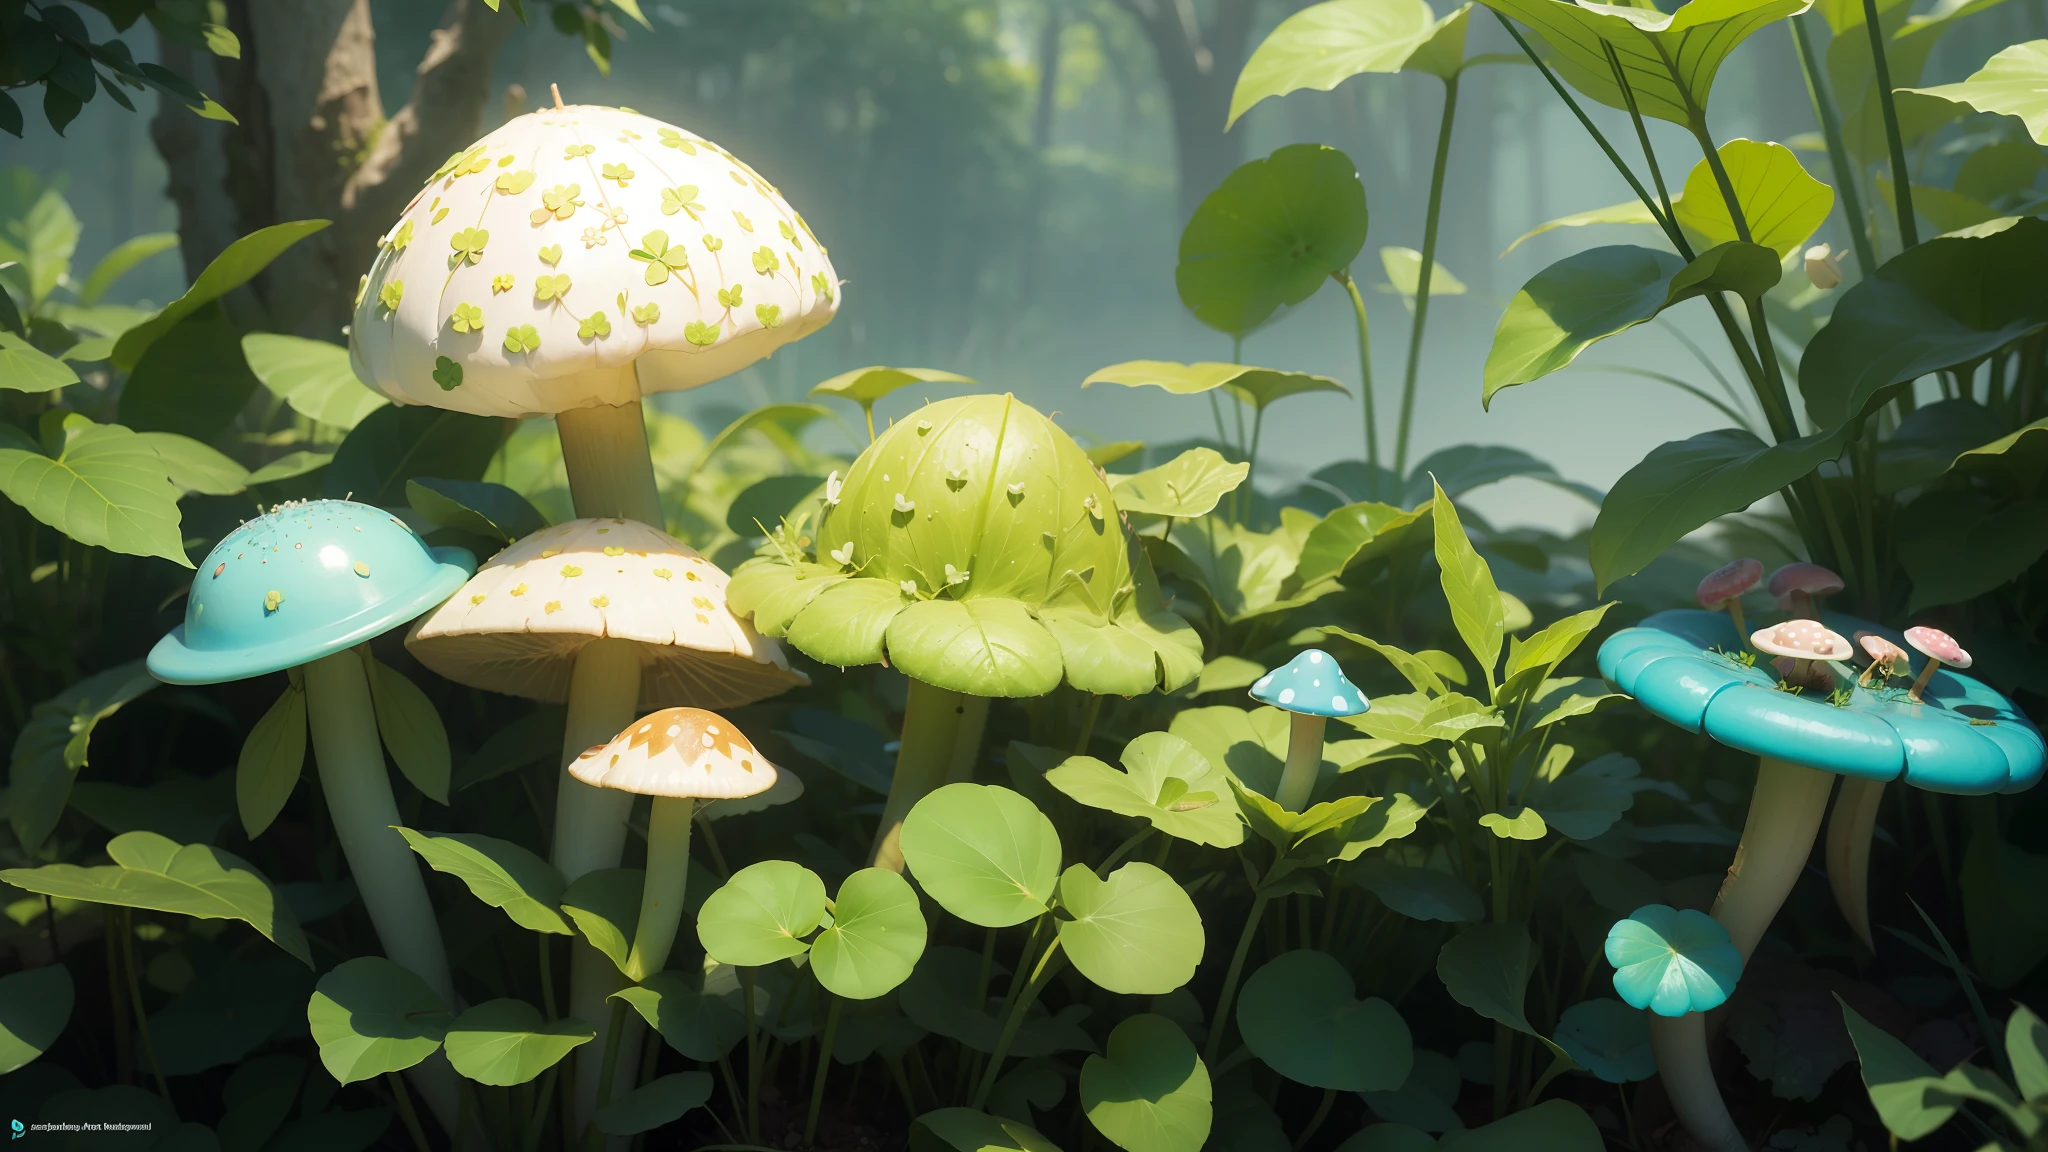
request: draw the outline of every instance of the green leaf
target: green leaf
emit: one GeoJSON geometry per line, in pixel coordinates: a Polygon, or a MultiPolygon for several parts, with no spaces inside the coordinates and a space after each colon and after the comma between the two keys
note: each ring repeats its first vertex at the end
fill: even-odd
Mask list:
{"type": "Polygon", "coordinates": [[[1683,537],[1719,517],[1742,510],[1840,455],[1848,429],[1839,429],[1770,446],[1745,430],[1723,428],[1659,446],[1615,482],[1595,521],[1588,545],[1598,590],[1639,571],[1683,537]]]}
{"type": "Polygon", "coordinates": [[[1406,866],[1379,859],[1362,859],[1352,866],[1349,875],[1395,912],[1414,920],[1453,922],[1473,922],[1484,918],[1485,905],[1468,885],[1450,872],[1430,868],[1406,866]]]}
{"type": "Polygon", "coordinates": [[[2037,897],[2048,880],[2048,856],[2032,853],[1991,834],[1973,835],[1966,849],[1960,875],[1965,926],[1969,941],[1972,966],[1995,988],[2010,988],[2028,975],[2048,954],[2048,910],[2037,897]]]}
{"type": "Polygon", "coordinates": [[[74,984],[63,963],[53,963],[0,977],[0,1075],[12,1073],[35,1060],[56,1041],[69,1021],[74,1001],[74,984]]]}
{"type": "Polygon", "coordinates": [[[1052,823],[1024,796],[1003,787],[955,782],[932,792],[917,803],[906,818],[900,841],[905,862],[921,887],[947,911],[964,920],[985,927],[1008,927],[1045,913],[1053,896],[1062,850],[1052,823]]]}
{"type": "Polygon", "coordinates": [[[819,934],[811,949],[811,967],[820,984],[834,995],[855,1000],[869,1000],[893,991],[910,976],[927,943],[927,928],[915,891],[897,872],[871,867],[854,872],[841,885],[833,904],[832,924],[819,934]]]}
{"type": "Polygon", "coordinates": [[[480,481],[449,480],[432,477],[418,477],[407,480],[405,487],[408,504],[429,523],[478,535],[510,544],[548,525],[548,520],[526,498],[504,485],[480,481]]]}
{"type": "Polygon", "coordinates": [[[1182,986],[1192,977],[1203,955],[1205,940],[1200,917],[1185,891],[1167,873],[1149,863],[1131,862],[1115,870],[1105,881],[1084,865],[1073,865],[1060,877],[1060,906],[1075,917],[1059,921],[1058,940],[1078,971],[1100,987],[1119,994],[1163,995],[1182,986]]]}
{"type": "Polygon", "coordinates": [[[9,822],[19,843],[30,852],[39,850],[55,827],[67,803],[79,770],[89,764],[90,740],[95,727],[133,699],[159,686],[139,659],[95,674],[34,707],[26,724],[19,730],[11,750],[7,807],[9,822]]]}
{"type": "Polygon", "coordinates": [[[1806,9],[1810,0],[1713,0],[1685,4],[1670,16],[1651,8],[1589,7],[1546,0],[1486,0],[1489,7],[1536,30],[1551,49],[1546,58],[1562,79],[1587,96],[1615,109],[1629,106],[1615,78],[1606,51],[1613,50],[1643,115],[1689,126],[1695,109],[1703,116],[1718,67],[1746,38],[1773,22],[1806,9]]]}
{"type": "MultiPolygon", "coordinates": [[[[1337,637],[1365,647],[1381,655],[1420,693],[1446,694],[1450,691],[1434,669],[1420,657],[1396,646],[1385,644],[1359,633],[1335,626],[1324,626],[1319,630],[1326,635],[1337,637]]],[[[1514,671],[1511,663],[1510,674],[1514,671]]]]}
{"type": "Polygon", "coordinates": [[[236,494],[246,489],[250,473],[229,457],[210,447],[186,436],[170,432],[149,431],[137,433],[156,450],[171,482],[184,494],[227,495],[236,494]]]}
{"type": "Polygon", "coordinates": [[[114,864],[91,867],[62,864],[0,872],[0,880],[28,891],[57,897],[185,915],[201,919],[236,919],[244,922],[311,967],[310,953],[298,923],[278,892],[257,869],[230,853],[201,844],[181,845],[151,831],[134,831],[114,837],[105,847],[114,864]]]}
{"type": "Polygon", "coordinates": [[[1242,485],[1249,471],[1250,463],[1233,463],[1211,448],[1199,447],[1183,452],[1173,460],[1153,469],[1116,479],[1111,495],[1120,511],[1186,519],[1206,515],[1213,511],[1222,497],[1242,485]]]}
{"type": "Polygon", "coordinates": [[[2030,1009],[2023,1005],[2016,1005],[2007,1025],[2005,1043],[2019,1098],[2032,1103],[2048,1096],[2048,1026],[2030,1009]]]}
{"type": "Polygon", "coordinates": [[[567,884],[552,864],[524,847],[511,842],[479,834],[424,833],[400,826],[397,830],[430,867],[461,880],[479,901],[502,910],[519,926],[535,932],[570,935],[573,931],[558,910],[567,884]]]}
{"type": "Polygon", "coordinates": [[[1574,652],[1600,623],[1608,609],[1614,605],[1610,602],[1564,617],[1511,647],[1504,675],[1507,680],[1529,669],[1541,668],[1546,676],[1574,652]]]}
{"type": "MultiPolygon", "coordinates": [[[[1380,248],[1379,256],[1389,282],[1381,289],[1412,299],[1419,294],[1421,274],[1422,254],[1416,249],[1390,246],[1380,248]]],[[[1468,291],[1468,287],[1439,262],[1432,263],[1430,294],[1431,298],[1463,295],[1468,291]]]]}
{"type": "Polygon", "coordinates": [[[439,1049],[451,1023],[448,1007],[423,979],[397,963],[376,955],[344,961],[321,978],[307,1007],[308,1024],[327,1072],[344,1085],[407,1069],[423,1061],[439,1049]]]}
{"type": "Polygon", "coordinates": [[[247,480],[251,486],[274,483],[300,476],[325,467],[332,462],[333,454],[302,450],[288,453],[251,472],[247,480]]]}
{"type": "Polygon", "coordinates": [[[1634,759],[1619,753],[1608,753],[1591,760],[1554,779],[1533,781],[1524,793],[1524,800],[1558,833],[1575,840],[1592,840],[1607,832],[1632,807],[1635,793],[1640,789],[1640,766],[1634,759]]]}
{"type": "Polygon", "coordinates": [[[595,1127],[607,1135],[624,1137],[650,1131],[677,1120],[692,1109],[702,1106],[708,1099],[712,1090],[712,1080],[708,1073],[694,1071],[668,1074],[657,1078],[599,1109],[594,1116],[595,1127]]]}
{"type": "MultiPolygon", "coordinates": [[[[1653,318],[1665,305],[1671,281],[1686,265],[1674,254],[1635,246],[1617,245],[1584,250],[1550,265],[1523,286],[1501,317],[1484,368],[1483,402],[1486,406],[1501,389],[1533,381],[1566,366],[1590,345],[1653,318]]],[[[1556,0],[1527,0],[1553,5],[1556,0]]]]}
{"type": "Polygon", "coordinates": [[[19,448],[0,447],[0,491],[38,520],[81,543],[131,555],[164,557],[188,568],[193,566],[183,551],[177,488],[169,481],[163,461],[149,441],[120,425],[98,424],[72,412],[63,416],[63,445],[56,458],[19,448]]]}
{"type": "Polygon", "coordinates": [[[26,276],[25,288],[32,308],[44,303],[51,293],[68,275],[82,229],[81,223],[58,187],[39,189],[31,176],[23,199],[33,198],[18,220],[8,220],[7,235],[0,238],[0,262],[19,261],[26,276]]]}
{"type": "Polygon", "coordinates": [[[1523,1005],[1528,982],[1534,970],[1533,944],[1526,925],[1518,921],[1499,921],[1473,925],[1446,943],[1440,951],[1435,969],[1452,997],[1479,1015],[1536,1038],[1561,1058],[1570,1060],[1549,1038],[1538,1033],[1525,1016],[1523,1005]]]}
{"type": "Polygon", "coordinates": [[[898,368],[883,366],[869,366],[840,374],[813,387],[808,393],[813,396],[828,396],[850,401],[867,408],[898,389],[916,383],[939,383],[973,385],[977,383],[974,379],[946,371],[926,368],[898,368]]]}
{"type": "Polygon", "coordinates": [[[1198,1152],[1208,1137],[1212,1122],[1211,1087],[1208,1071],[1179,1025],[1160,1015],[1143,1013],[1126,1018],[1110,1033],[1105,1054],[1088,1056],[1079,1077],[1080,1103],[1094,1128],[1127,1152],[1198,1152]]]}
{"type": "Polygon", "coordinates": [[[1362,74],[1399,72],[1437,36],[1456,41],[1417,60],[1418,69],[1450,78],[1461,65],[1469,5],[1438,21],[1426,0],[1326,0],[1288,16],[1253,52],[1237,78],[1226,123],[1226,131],[1249,109],[1264,99],[1306,89],[1331,92],[1346,79],[1362,74]]]}
{"type": "Polygon", "coordinates": [[[170,774],[146,786],[132,786],[94,781],[82,781],[74,787],[70,807],[113,835],[146,829],[181,843],[210,842],[230,815],[229,795],[233,784],[231,773],[223,772],[204,778],[170,774]]]}
{"type": "MultiPolygon", "coordinates": [[[[1800,249],[1827,218],[1833,207],[1834,190],[1807,173],[1794,153],[1782,144],[1737,138],[1721,144],[1717,151],[1755,243],[1773,250],[1781,261],[1800,249]]],[[[1742,240],[1709,163],[1702,159],[1688,176],[1681,197],[1675,198],[1674,213],[1680,225],[1714,245],[1742,240]]]]}
{"type": "Polygon", "coordinates": [[[570,884],[561,897],[561,909],[587,940],[624,972],[638,918],[645,871],[638,869],[601,869],[586,874],[570,884]]]}
{"type": "MultiPolygon", "coordinates": [[[[1505,257],[1526,241],[1558,228],[1606,224],[1625,225],[1656,225],[1657,221],[1647,205],[1639,197],[1621,203],[1565,215],[1545,222],[1518,237],[1500,256],[1505,257]]],[[[1682,201],[1682,193],[1672,197],[1674,208],[1682,201]]]]}
{"type": "Polygon", "coordinates": [[[245,834],[252,840],[269,827],[289,799],[301,775],[307,746],[308,730],[306,695],[302,680],[294,674],[282,694],[250,730],[239,753],[236,774],[236,805],[245,834]]]}
{"type": "Polygon", "coordinates": [[[690,984],[682,972],[670,970],[655,973],[640,983],[611,994],[626,1002],[677,1051],[689,1059],[712,1063],[729,1051],[745,1034],[745,1017],[718,995],[705,993],[690,984]]]}
{"type": "MultiPolygon", "coordinates": [[[[1009,1118],[992,1116],[962,1106],[936,1110],[919,1116],[914,1124],[956,1152],[1059,1152],[1057,1146],[1027,1124],[1009,1118]]],[[[922,1148],[915,1130],[912,1139],[912,1150],[922,1148]]]]}
{"type": "Polygon", "coordinates": [[[768,476],[747,487],[734,496],[725,516],[725,525],[741,538],[761,537],[772,533],[784,518],[793,515],[801,504],[825,485],[826,476],[796,474],[768,476]]]}
{"type": "Polygon", "coordinates": [[[810,946],[805,940],[824,920],[827,907],[825,888],[815,872],[789,861],[768,860],[741,869],[705,901],[698,914],[696,931],[707,953],[713,960],[738,966],[760,966],[803,954],[810,946]]]}
{"type": "Polygon", "coordinates": [[[360,382],[352,370],[347,347],[317,340],[272,333],[248,333],[240,341],[248,367],[266,388],[281,398],[297,412],[309,419],[343,429],[352,429],[370,413],[389,404],[388,399],[360,382]]]}
{"type": "Polygon", "coordinates": [[[1547,833],[1548,829],[1541,814],[1533,808],[1513,806],[1503,812],[1492,812],[1481,815],[1477,822],[1499,839],[1529,841],[1541,840],[1547,833]]]}
{"type": "Polygon", "coordinates": [[[75,294],[83,305],[93,305],[123,276],[147,259],[178,247],[179,239],[175,232],[158,232],[139,235],[124,241],[97,262],[75,294]]]}
{"type": "MultiPolygon", "coordinates": [[[[891,662],[906,675],[974,696],[1001,697],[1039,696],[1051,691],[1060,681],[1065,667],[1059,644],[1020,600],[993,597],[964,600],[923,600],[912,603],[887,619],[886,644],[891,662]]],[[[792,642],[803,648],[802,638],[810,633],[800,630],[792,632],[792,642]]],[[[815,659],[823,656],[822,649],[807,650],[815,659]]],[[[848,587],[879,582],[855,580],[848,587]]]]}
{"type": "Polygon", "coordinates": [[[1930,490],[1908,505],[1898,517],[1896,530],[1901,561],[1913,583],[1908,612],[1919,612],[1927,607],[1964,602],[1989,592],[2027,573],[2048,549],[2048,501],[2030,497],[2008,501],[1982,489],[1930,490]]]}
{"type": "Polygon", "coordinates": [[[2019,117],[2036,143],[2048,145],[2048,39],[2039,39],[2007,46],[1991,57],[1981,69],[1962,82],[1920,89],[1901,89],[1966,105],[1981,112],[2019,117]]]}
{"type": "Polygon", "coordinates": [[[1905,1044],[1866,1020],[1837,995],[1846,1025],[1861,1064],[1861,1074],[1872,1103],[1885,1127],[1901,1140],[1916,1140],[1940,1128],[1956,1112],[1956,1101],[1940,1091],[1943,1078],[1905,1044]]]}
{"type": "Polygon", "coordinates": [[[1169,836],[1228,849],[1242,842],[1244,831],[1223,772],[1190,743],[1170,733],[1150,731],[1128,742],[1121,756],[1124,772],[1092,757],[1072,756],[1045,774],[1046,781],[1079,803],[1120,815],[1144,819],[1169,836]]]}
{"type": "Polygon", "coordinates": [[[1480,666],[1484,680],[1491,688],[1505,633],[1505,606],[1489,567],[1472,546],[1462,526],[1456,508],[1438,486],[1433,505],[1436,559],[1440,568],[1440,578],[1454,626],[1480,666]]]}
{"type": "Polygon", "coordinates": [[[375,658],[366,647],[361,649],[371,692],[376,721],[382,739],[404,776],[426,796],[443,805],[447,804],[452,762],[447,736],[439,714],[424,692],[408,678],[375,658]]]}
{"type": "Polygon", "coordinates": [[[536,1007],[518,999],[502,998],[488,1001],[466,1010],[447,1027],[444,1042],[449,1061],[460,1075],[483,1084],[504,1087],[526,1083],[556,1064],[577,1047],[595,1039],[595,1028],[573,1017],[547,1022],[536,1007]]]}
{"type": "Polygon", "coordinates": [[[1220,388],[1259,409],[1286,396],[1315,392],[1334,392],[1348,395],[1348,390],[1332,379],[1307,373],[1283,371],[1238,364],[1214,362],[1183,363],[1141,360],[1120,363],[1098,370],[1083,381],[1083,387],[1098,383],[1112,383],[1130,387],[1154,386],[1178,395],[1193,395],[1220,388]]]}
{"type": "Polygon", "coordinates": [[[1599,1128],[1582,1107],[1568,1100],[1551,1099],[1476,1129],[1455,1129],[1447,1132],[1438,1140],[1438,1152],[1599,1152],[1607,1146],[1599,1128]]]}
{"type": "Polygon", "coordinates": [[[201,272],[187,291],[148,321],[126,332],[113,350],[115,366],[132,371],[149,347],[187,316],[252,279],[298,240],[328,227],[328,220],[303,220],[268,226],[235,240],[201,272]]]}
{"type": "Polygon", "coordinates": [[[322,480],[322,494],[329,498],[346,498],[392,508],[405,504],[407,481],[424,476],[461,480],[479,480],[501,445],[512,422],[421,406],[392,406],[369,412],[337,448],[322,480]]]}
{"type": "Polygon", "coordinates": [[[1842,294],[1827,325],[1815,335],[1799,365],[1799,388],[1815,426],[1831,429],[1864,413],[1887,389],[1943,368],[1970,364],[2048,324],[2048,289],[2037,273],[2048,261],[2048,221],[2027,217],[1970,235],[1939,237],[1903,252],[1842,294]]]}
{"type": "Polygon", "coordinates": [[[37,349],[24,338],[9,332],[0,331],[0,388],[29,393],[48,392],[78,382],[79,377],[67,364],[37,349]]]}
{"type": "Polygon", "coordinates": [[[1369,500],[1337,508],[1311,529],[1303,543],[1294,574],[1304,587],[1340,574],[1424,537],[1421,525],[1430,522],[1431,506],[1427,500],[1408,510],[1369,500]]]}
{"type": "Polygon", "coordinates": [[[1237,1005],[1237,1024],[1250,1052],[1287,1079],[1310,1086],[1349,1092],[1394,1091],[1407,1081],[1414,1061],[1410,1031],[1398,1012],[1379,997],[1358,1001],[1352,976],[1336,958],[1325,952],[1303,949],[1282,954],[1265,964],[1246,981],[1237,1005]]]}
{"type": "Polygon", "coordinates": [[[190,314],[155,340],[137,362],[121,391],[119,411],[122,423],[138,431],[170,431],[205,441],[221,437],[255,392],[259,383],[248,368],[240,346],[240,333],[221,304],[213,302],[190,314]]]}
{"type": "Polygon", "coordinates": [[[1320,288],[1325,279],[1350,267],[1364,243],[1368,220],[1364,191],[1348,155],[1320,145],[1299,144],[1282,147],[1268,157],[1243,164],[1201,202],[1181,235],[1175,280],[1182,301],[1205,325],[1241,337],[1267,321],[1278,308],[1303,302],[1320,288]]]}
{"type": "Polygon", "coordinates": [[[1431,699],[1419,693],[1385,696],[1374,699],[1372,711],[1344,719],[1347,723],[1375,738],[1412,746],[1439,740],[1455,742],[1467,738],[1479,728],[1502,727],[1507,722],[1498,710],[1462,693],[1451,692],[1431,699]]]}
{"type": "Polygon", "coordinates": [[[776,403],[753,408],[721,429],[691,461],[682,478],[686,482],[712,458],[725,448],[749,432],[758,432],[779,445],[794,447],[803,430],[811,423],[831,416],[831,411],[821,405],[805,403],[776,403]]]}

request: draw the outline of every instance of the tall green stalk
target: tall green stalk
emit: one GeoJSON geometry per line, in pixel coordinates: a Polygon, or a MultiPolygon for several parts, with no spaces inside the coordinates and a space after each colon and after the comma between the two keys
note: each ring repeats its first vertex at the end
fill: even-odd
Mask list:
{"type": "Polygon", "coordinates": [[[1432,170],[1420,267],[1418,273],[1414,313],[1404,372],[1402,401],[1397,432],[1394,469],[1398,477],[1405,477],[1420,359],[1430,300],[1431,285],[1442,203],[1442,198],[1460,79],[1454,74],[1445,79],[1445,94],[1432,170]]]}
{"type": "Polygon", "coordinates": [[[1918,244],[1916,219],[1912,201],[1910,171],[1905,153],[1891,81],[1888,60],[1876,0],[1863,0],[1863,9],[1873,60],[1874,75],[1878,90],[1893,176],[1894,198],[1902,247],[1911,248],[1918,244]]]}
{"type": "Polygon", "coordinates": [[[1861,275],[1867,277],[1876,270],[1877,260],[1861,204],[1857,169],[1848,155],[1837,110],[1827,89],[1821,63],[1804,24],[1805,15],[1794,15],[1787,20],[1801,63],[1802,71],[1824,138],[1861,275]]]}
{"type": "Polygon", "coordinates": [[[1366,454],[1375,489],[1370,495],[1378,497],[1379,451],[1371,361],[1369,321],[1365,302],[1348,268],[1334,275],[1346,290],[1353,306],[1359,346],[1366,454]]]}

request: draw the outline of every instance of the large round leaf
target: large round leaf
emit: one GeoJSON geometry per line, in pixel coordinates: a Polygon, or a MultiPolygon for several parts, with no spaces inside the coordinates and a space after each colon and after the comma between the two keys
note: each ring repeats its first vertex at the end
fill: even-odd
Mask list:
{"type": "Polygon", "coordinates": [[[926,944],[927,928],[915,891],[898,873],[882,868],[865,868],[845,879],[833,904],[833,923],[819,935],[812,948],[812,969],[820,984],[837,996],[859,1000],[873,999],[893,990],[909,977],[926,944]]]}
{"type": "Polygon", "coordinates": [[[448,1007],[420,977],[398,964],[382,957],[368,956],[346,961],[321,978],[307,1006],[308,1023],[325,1068],[342,1085],[409,1068],[424,1060],[440,1047],[451,1023],[448,1007]]]}
{"type": "Polygon", "coordinates": [[[1907,89],[1965,105],[1980,111],[2019,117],[2036,143],[2048,144],[2048,40],[2038,39],[2006,47],[1991,57],[1982,68],[1962,82],[1923,89],[1907,89]]]}
{"type": "Polygon", "coordinates": [[[1391,73],[1410,68],[1449,78],[1456,75],[1461,64],[1470,8],[1461,7],[1439,22],[1426,0],[1330,0],[1303,9],[1282,22],[1253,53],[1242,70],[1234,90],[1226,128],[1261,100],[1303,89],[1331,91],[1348,78],[1365,73],[1391,73]]]}
{"type": "Polygon", "coordinates": [[[740,966],[759,966],[802,954],[809,946],[804,938],[817,928],[826,914],[826,896],[822,881],[812,871],[790,861],[770,860],[745,867],[706,900],[697,917],[698,935],[708,954],[718,962],[740,966]]]}
{"type": "Polygon", "coordinates": [[[1646,1080],[1657,1073],[1651,1045],[1648,1015],[1615,999],[1602,997],[1575,1004],[1562,1013],[1554,1039],[1572,1058],[1602,1080],[1617,1084],[1646,1080]]]}
{"type": "Polygon", "coordinates": [[[57,963],[18,972],[0,979],[0,1074],[11,1073],[37,1059],[57,1038],[67,1024],[73,1007],[74,991],[72,979],[63,964],[57,963]]]}
{"type": "Polygon", "coordinates": [[[1104,881],[1085,865],[1072,866],[1060,877],[1061,906],[1075,917],[1059,924],[1059,941],[1076,968],[1095,984],[1116,993],[1161,995],[1181,987],[1191,978],[1201,959],[1205,941],[1200,916],[1184,890],[1165,872],[1149,863],[1135,862],[1121,866],[1104,881]]]}
{"type": "Polygon", "coordinates": [[[1410,1031],[1399,1013],[1382,999],[1357,1000],[1352,977],[1335,957],[1321,951],[1297,949],[1267,963],[1244,984],[1237,1010],[1238,1027],[1252,1053],[1280,1074],[1299,1083],[1351,1092],[1394,1091],[1406,1083],[1414,1061],[1410,1031]]]}
{"type": "MultiPolygon", "coordinates": [[[[1773,249],[1781,260],[1799,250],[1828,217],[1834,202],[1833,190],[1807,173],[1794,153],[1781,144],[1736,138],[1723,143],[1717,151],[1755,243],[1773,249]]],[[[1679,223],[1714,246],[1741,239],[1710,165],[1703,159],[1687,178],[1681,197],[1675,199],[1673,210],[1679,223]]]]}
{"type": "Polygon", "coordinates": [[[1090,756],[1073,756],[1045,774],[1046,781],[1080,803],[1117,814],[1142,818],[1170,836],[1220,847],[1233,847],[1243,841],[1243,826],[1225,774],[1200,751],[1181,737],[1164,732],[1149,732],[1132,739],[1121,755],[1124,772],[1090,756]]]}
{"type": "Polygon", "coordinates": [[[1365,242],[1368,220],[1365,194],[1350,157],[1332,148],[1297,143],[1241,166],[1201,202],[1181,236],[1176,282],[1182,302],[1206,325],[1240,337],[1264,323],[1279,307],[1301,303],[1318,290],[1326,278],[1349,267],[1365,242]]]}
{"type": "Polygon", "coordinates": [[[1179,1025],[1164,1017],[1147,1013],[1126,1018],[1109,1035],[1106,1055],[1090,1055],[1080,1074],[1080,1100],[1092,1126],[1127,1152],[1197,1152],[1208,1137],[1212,1120],[1211,1088],[1208,1071],[1179,1025]]]}
{"type": "Polygon", "coordinates": [[[960,918],[985,927],[1008,927],[1042,914],[1050,903],[1058,873],[1062,846],[1050,820],[1020,794],[998,786],[957,783],[940,788],[917,802],[906,819],[900,839],[904,860],[922,888],[945,909],[960,918]]]}
{"type": "Polygon", "coordinates": [[[459,1074],[484,1084],[502,1087],[526,1083],[564,1058],[569,1052],[595,1038],[595,1029],[574,1017],[547,1022],[533,1005],[516,999],[504,998],[485,1002],[464,1012],[447,1030],[445,1044],[449,1060],[459,1074]]]}
{"type": "Polygon", "coordinates": [[[1162,466],[1115,480],[1112,497],[1121,511],[1185,519],[1203,516],[1213,511],[1221,498],[1244,483],[1250,468],[1249,463],[1232,463],[1211,447],[1193,447],[1162,466]]]}

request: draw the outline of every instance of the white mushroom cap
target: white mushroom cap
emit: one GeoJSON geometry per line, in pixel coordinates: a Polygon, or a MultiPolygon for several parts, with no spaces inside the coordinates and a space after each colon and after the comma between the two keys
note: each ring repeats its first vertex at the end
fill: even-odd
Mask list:
{"type": "Polygon", "coordinates": [[[635,400],[645,393],[692,388],[729,375],[829,322],[838,307],[839,282],[822,245],[776,189],[731,153],[687,131],[623,109],[577,105],[518,116],[445,164],[384,237],[356,307],[350,339],[352,366],[362,380],[395,400],[484,415],[519,417],[635,400]]]}
{"type": "Polygon", "coordinates": [[[1793,619],[1756,631],[1751,635],[1751,643],[1760,653],[1806,660],[1838,660],[1848,658],[1852,650],[1848,640],[1815,620],[1793,619]]]}
{"type": "Polygon", "coordinates": [[[767,791],[776,783],[778,771],[729,720],[713,712],[695,708],[669,708],[645,716],[608,743],[585,751],[569,767],[570,774],[585,784],[643,795],[677,798],[724,799],[750,796],[767,791]]]}
{"type": "Polygon", "coordinates": [[[647,525],[624,519],[582,519],[543,529],[509,546],[483,566],[455,595],[417,623],[406,644],[420,661],[447,678],[476,687],[544,701],[565,701],[577,652],[595,637],[614,637],[641,642],[642,669],[639,707],[690,706],[733,707],[774,695],[808,681],[790,667],[781,647],[729,612],[725,597],[728,575],[675,538],[647,525]]]}

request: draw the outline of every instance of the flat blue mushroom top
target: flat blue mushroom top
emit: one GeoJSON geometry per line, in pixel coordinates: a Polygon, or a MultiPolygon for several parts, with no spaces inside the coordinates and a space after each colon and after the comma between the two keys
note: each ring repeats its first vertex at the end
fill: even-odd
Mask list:
{"type": "MultiPolygon", "coordinates": [[[[1718,612],[1675,610],[1659,613],[1608,638],[1597,655],[1601,674],[1659,718],[1741,750],[1848,776],[1905,783],[1932,791],[1960,794],[2019,792],[2036,784],[2044,770],[2044,743],[2040,731],[2004,696],[1982,682],[1944,668],[1936,672],[1916,705],[1902,686],[1871,690],[1843,681],[1852,690],[1848,704],[1840,707],[1814,695],[1781,692],[1765,658],[1750,668],[1725,654],[1744,650],[1728,616],[1718,612]]],[[[1905,648],[1900,632],[1851,616],[1826,612],[1821,621],[1843,636],[1869,630],[1905,648]]],[[[1925,658],[1913,656],[1915,675],[1925,658]]]]}
{"type": "Polygon", "coordinates": [[[1282,668],[1268,672],[1252,685],[1249,695],[1256,700],[1295,713],[1326,717],[1356,715],[1370,710],[1370,702],[1345,676],[1334,658],[1319,649],[1306,649],[1282,668]]]}
{"type": "Polygon", "coordinates": [[[357,644],[419,616],[447,598],[475,571],[474,558],[460,548],[431,548],[405,524],[378,507],[349,501],[321,500],[284,505],[247,522],[223,538],[200,565],[187,599],[185,622],[162,639],[147,657],[150,672],[165,682],[191,684],[236,680],[299,666],[357,644]]]}

